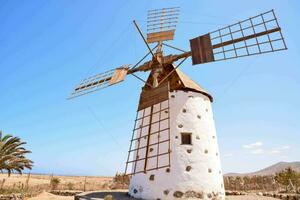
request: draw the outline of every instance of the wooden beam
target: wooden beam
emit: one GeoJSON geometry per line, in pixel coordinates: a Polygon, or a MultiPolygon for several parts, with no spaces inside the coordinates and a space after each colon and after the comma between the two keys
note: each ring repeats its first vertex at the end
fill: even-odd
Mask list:
{"type": "Polygon", "coordinates": [[[151,53],[154,58],[156,58],[150,47],[145,38],[143,34],[135,20],[133,20],[133,22],[139,33],[147,47],[150,53],[151,53]]]}
{"type": "Polygon", "coordinates": [[[277,28],[276,28],[265,31],[258,33],[243,37],[232,40],[231,40],[217,44],[213,45],[212,47],[213,49],[223,47],[221,46],[225,46],[236,43],[250,39],[251,39],[262,36],[268,34],[279,31],[282,29],[279,27],[277,28]]]}
{"type": "Polygon", "coordinates": [[[150,138],[151,134],[152,118],[153,112],[153,108],[154,104],[153,106],[152,104],[150,112],[149,127],[147,137],[147,143],[145,155],[144,171],[145,174],[147,170],[148,157],[149,151],[150,138]]]}

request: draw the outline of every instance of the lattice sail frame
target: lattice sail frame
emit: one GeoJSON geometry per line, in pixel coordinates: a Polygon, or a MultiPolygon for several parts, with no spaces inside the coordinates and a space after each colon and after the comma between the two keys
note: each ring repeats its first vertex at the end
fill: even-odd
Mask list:
{"type": "Polygon", "coordinates": [[[170,167],[170,124],[169,103],[169,99],[138,111],[136,119],[127,160],[126,165],[125,173],[129,175],[133,175],[138,173],[142,173],[153,170],[170,167]],[[149,137],[149,143],[147,142],[149,137]]]}
{"type": "Polygon", "coordinates": [[[164,41],[169,40],[173,40],[178,20],[179,12],[180,12],[179,7],[174,7],[170,8],[166,8],[151,10],[148,11],[147,22],[147,43],[161,42],[164,41]]]}
{"type": "Polygon", "coordinates": [[[190,40],[193,64],[199,64],[208,62],[224,60],[241,57],[278,51],[287,49],[281,30],[273,9],[269,11],[247,19],[214,31],[194,39],[190,40]]]}
{"type": "Polygon", "coordinates": [[[112,70],[107,71],[103,73],[97,74],[93,76],[83,79],[74,89],[69,98],[69,99],[84,95],[88,93],[94,92],[107,87],[118,83],[124,80],[127,74],[130,65],[124,65],[122,66],[112,70]]]}

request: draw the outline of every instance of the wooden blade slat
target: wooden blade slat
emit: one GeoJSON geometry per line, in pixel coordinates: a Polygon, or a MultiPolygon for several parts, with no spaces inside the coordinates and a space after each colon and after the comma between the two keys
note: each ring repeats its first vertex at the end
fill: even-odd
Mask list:
{"type": "Polygon", "coordinates": [[[214,61],[213,48],[211,42],[210,35],[208,34],[190,40],[190,43],[192,55],[192,62],[194,65],[197,64],[209,62],[214,61]]]}
{"type": "Polygon", "coordinates": [[[150,43],[159,42],[169,40],[173,40],[177,22],[178,22],[179,9],[177,8],[164,8],[162,9],[158,9],[154,11],[150,11],[148,12],[147,23],[147,42],[150,43]]]}
{"type": "Polygon", "coordinates": [[[151,43],[161,41],[173,40],[174,36],[174,34],[175,30],[168,30],[170,31],[165,31],[154,33],[148,33],[147,36],[147,43],[151,43]]]}

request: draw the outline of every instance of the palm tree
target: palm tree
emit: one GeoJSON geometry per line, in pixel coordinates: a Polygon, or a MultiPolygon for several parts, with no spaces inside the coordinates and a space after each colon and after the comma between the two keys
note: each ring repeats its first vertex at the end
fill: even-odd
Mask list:
{"type": "Polygon", "coordinates": [[[11,135],[5,135],[3,136],[1,130],[0,133],[0,171],[3,172],[7,172],[9,176],[12,172],[17,172],[21,174],[24,169],[31,169],[33,165],[33,162],[25,157],[26,153],[27,154],[32,152],[27,150],[22,146],[27,143],[26,142],[22,142],[20,138],[18,137],[14,137],[11,135]]]}

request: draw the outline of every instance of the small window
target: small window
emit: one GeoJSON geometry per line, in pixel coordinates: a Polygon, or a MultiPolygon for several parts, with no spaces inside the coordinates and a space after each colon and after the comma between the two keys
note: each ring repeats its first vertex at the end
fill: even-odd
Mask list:
{"type": "Polygon", "coordinates": [[[192,136],[191,138],[192,134],[193,133],[181,133],[181,144],[184,145],[191,145],[192,143],[192,136]]]}

